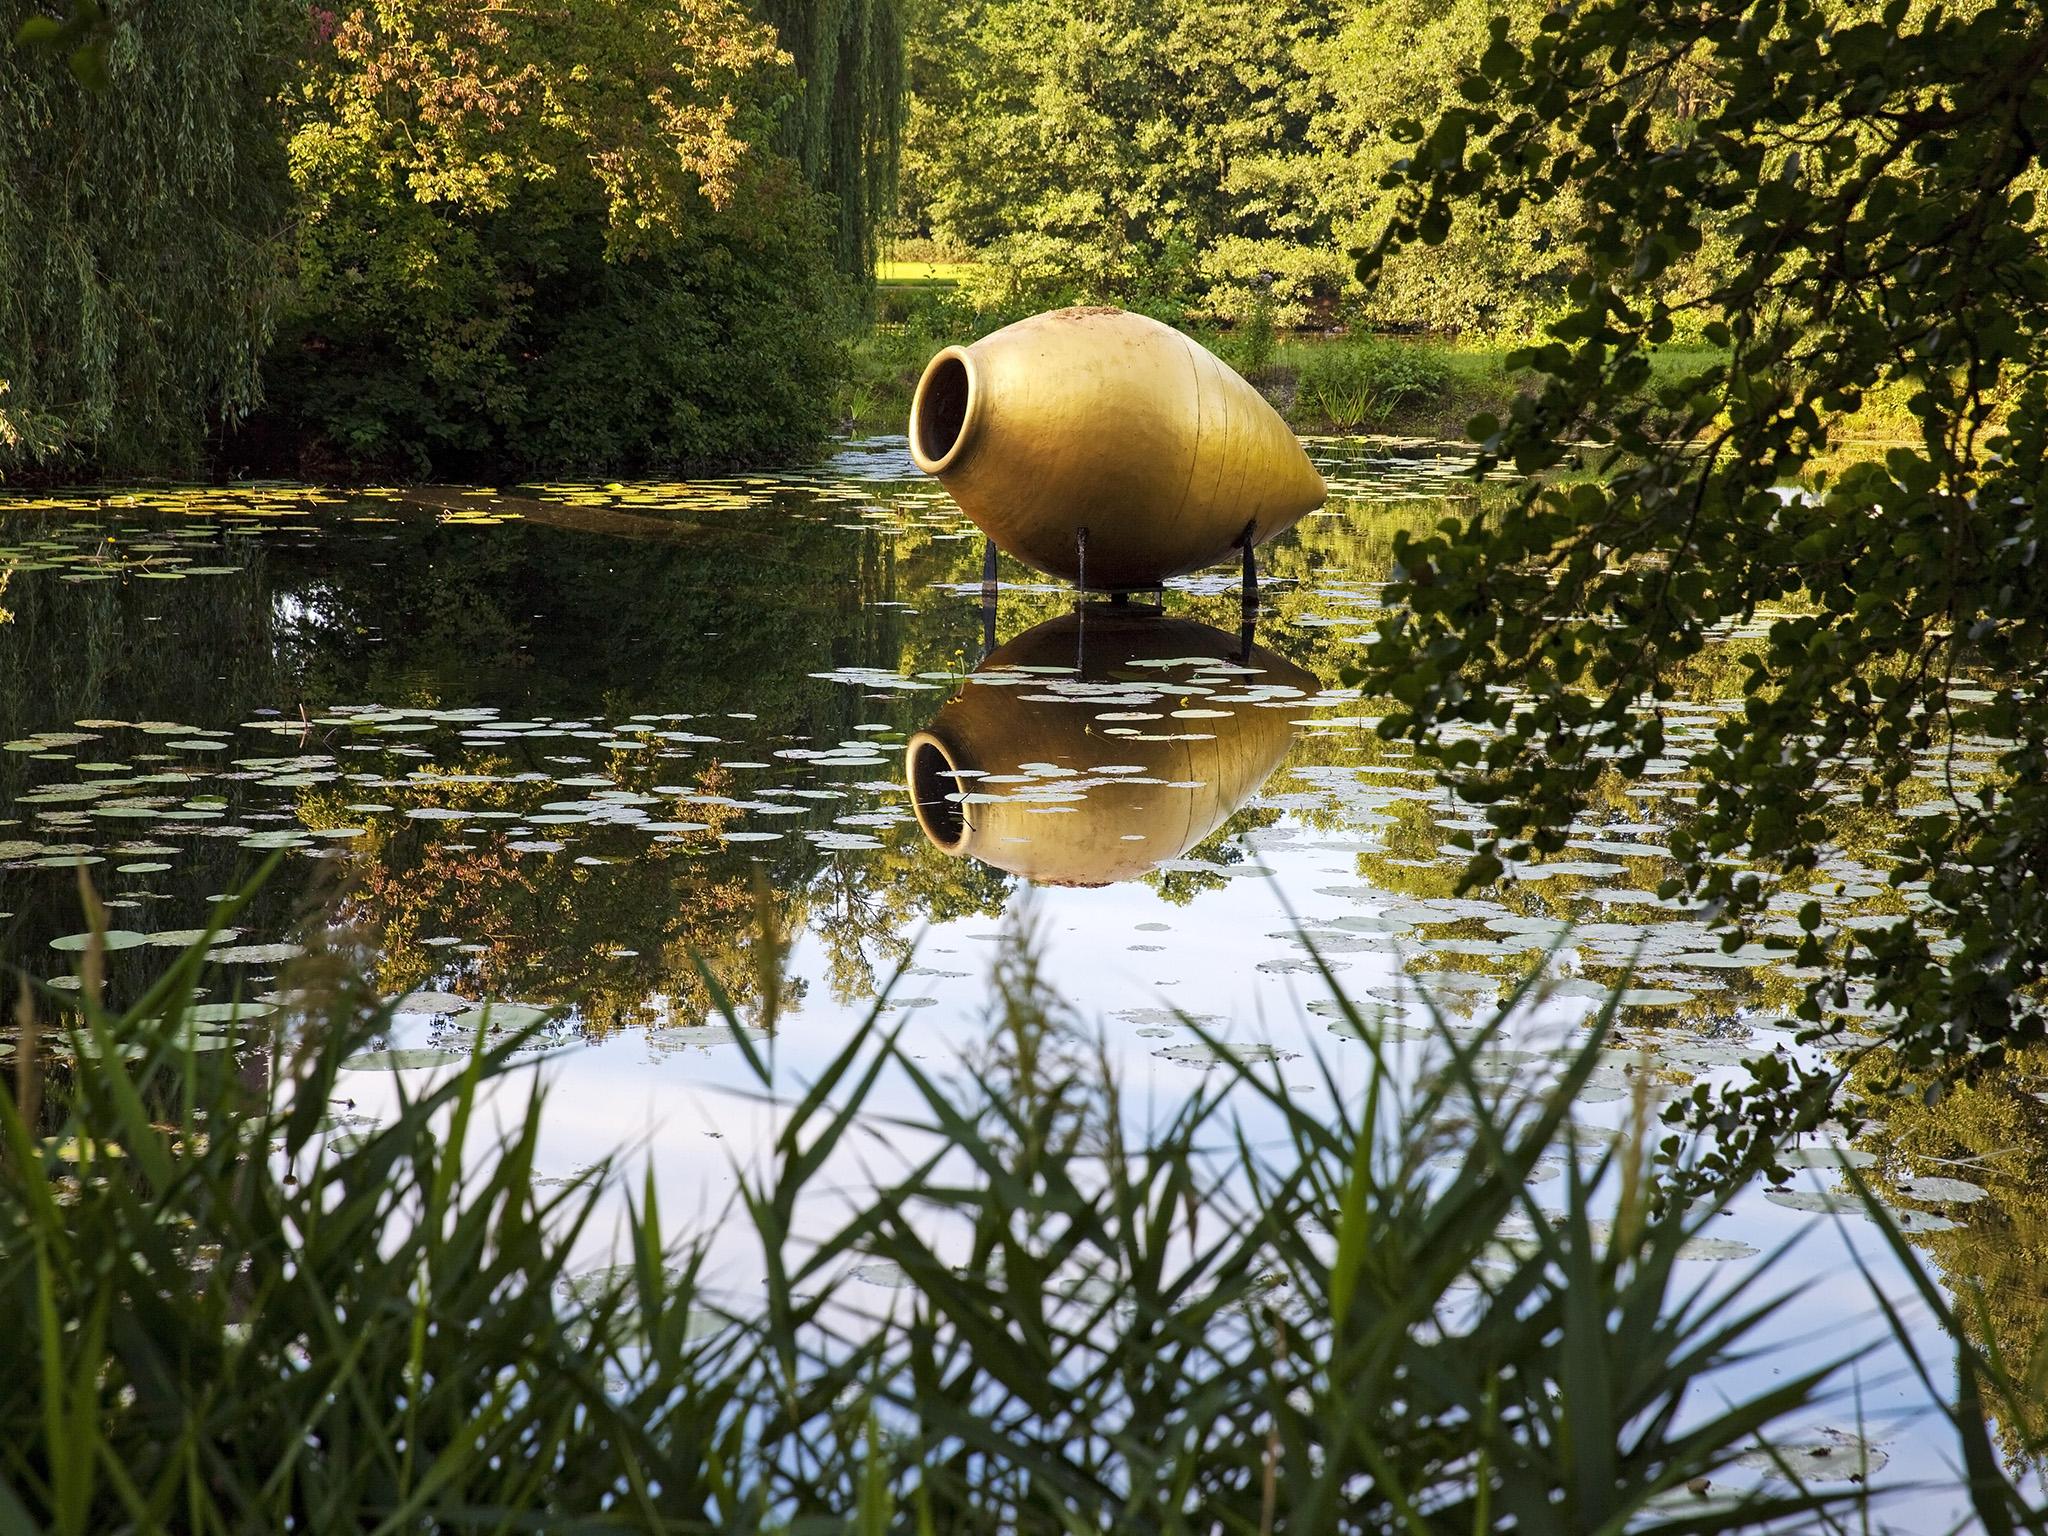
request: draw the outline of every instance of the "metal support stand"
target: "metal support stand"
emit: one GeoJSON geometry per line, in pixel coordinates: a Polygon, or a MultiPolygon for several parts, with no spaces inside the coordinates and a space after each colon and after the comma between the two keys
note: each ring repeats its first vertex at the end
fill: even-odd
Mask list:
{"type": "Polygon", "coordinates": [[[1239,540],[1242,556],[1241,618],[1240,637],[1241,662],[1249,662],[1258,612],[1258,583],[1255,552],[1252,540],[1252,528],[1249,524],[1239,540]]]}
{"type": "Polygon", "coordinates": [[[1085,632],[1087,597],[1087,583],[1086,560],[1089,529],[1084,525],[1077,529],[1077,538],[1076,677],[1083,675],[1085,668],[1085,632]]]}
{"type": "Polygon", "coordinates": [[[982,658],[986,657],[995,648],[998,592],[998,551],[992,539],[985,542],[985,547],[981,586],[981,602],[983,637],[982,658]]]}

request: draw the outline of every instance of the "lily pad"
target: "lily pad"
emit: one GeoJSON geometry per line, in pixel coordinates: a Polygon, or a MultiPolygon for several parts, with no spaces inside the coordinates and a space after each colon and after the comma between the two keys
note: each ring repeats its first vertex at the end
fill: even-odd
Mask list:
{"type": "Polygon", "coordinates": [[[1924,1202],[1944,1204],[1969,1204],[1985,1199],[1989,1193],[1984,1187],[1964,1180],[1940,1176],[1914,1176],[1898,1181],[1896,1188],[1902,1197],[1924,1202]]]}
{"type": "Polygon", "coordinates": [[[472,1031],[486,1026],[499,1029],[522,1029],[543,1022],[559,1010],[553,1006],[511,1002],[487,1001],[467,1008],[453,1016],[450,1022],[452,1026],[472,1031]]]}
{"type": "MultiPolygon", "coordinates": [[[[1874,1219],[1871,1209],[1853,1191],[1781,1190],[1766,1191],[1765,1199],[1785,1208],[1818,1214],[1853,1215],[1867,1220],[1874,1219]]],[[[1912,1234],[1956,1229],[1958,1224],[1946,1217],[1918,1211],[1887,1208],[1887,1214],[1900,1231],[1912,1234]]]]}
{"type": "Polygon", "coordinates": [[[1273,1046],[1257,1044],[1227,1044],[1215,1047],[1199,1042],[1189,1042],[1164,1048],[1152,1054],[1159,1057],[1206,1070],[1233,1060],[1239,1064],[1278,1062],[1293,1059],[1296,1053],[1281,1050],[1273,1046]]]}
{"type": "Polygon", "coordinates": [[[344,1059],[339,1066],[342,1071],[358,1072],[410,1070],[443,1066],[467,1061],[471,1054],[466,1050],[443,1047],[421,1047],[361,1052],[344,1059]]]}
{"type": "MultiPolygon", "coordinates": [[[[149,943],[148,935],[128,930],[111,929],[97,935],[102,947],[109,951],[123,950],[149,943]]],[[[83,952],[89,948],[96,936],[90,932],[59,937],[50,941],[50,948],[64,952],[83,952]]]]}
{"type": "MultiPolygon", "coordinates": [[[[187,948],[208,938],[210,930],[202,929],[162,930],[149,936],[148,942],[153,946],[180,949],[187,948]]],[[[242,930],[235,928],[223,928],[210,931],[215,943],[227,943],[239,936],[242,930]]]]}
{"type": "Polygon", "coordinates": [[[646,1037],[649,1045],[658,1049],[671,1048],[687,1048],[706,1049],[735,1043],[743,1034],[750,1042],[769,1038],[769,1031],[750,1026],[737,1030],[723,1022],[673,1026],[648,1030],[646,1037]]]}
{"type": "Polygon", "coordinates": [[[1696,1236],[1685,1241],[1679,1248],[1677,1256],[1680,1260],[1699,1261],[1729,1261],[1755,1257],[1759,1251],[1755,1246],[1736,1239],[1696,1236]]]}
{"type": "Polygon", "coordinates": [[[850,1271],[851,1277],[864,1283],[891,1289],[903,1289],[913,1287],[915,1282],[901,1266],[893,1261],[876,1259],[857,1266],[850,1271]]]}
{"type": "Polygon", "coordinates": [[[1872,1166],[1877,1160],[1875,1154],[1859,1149],[1829,1145],[1825,1146],[1790,1148],[1779,1154],[1778,1162],[1788,1168],[1837,1168],[1847,1166],[1860,1168],[1872,1166]]]}
{"type": "Polygon", "coordinates": [[[304,946],[290,941],[277,943],[231,946],[209,950],[207,958],[212,961],[231,964],[275,964],[285,962],[305,954],[304,946]]]}
{"type": "Polygon", "coordinates": [[[1882,1469],[1890,1460],[1887,1452],[1862,1437],[1848,1431],[1825,1429],[1810,1437],[1752,1450],[1736,1458],[1735,1465],[1760,1472],[1773,1479],[1808,1484],[1864,1480],[1882,1469]]]}
{"type": "Polygon", "coordinates": [[[473,1000],[452,993],[422,990],[405,994],[392,1003],[393,1011],[437,1015],[457,1014],[473,1006],[473,1000]]]}
{"type": "Polygon", "coordinates": [[[268,1018],[277,1011],[277,1004],[261,1002],[253,998],[240,998],[230,1003],[194,1003],[185,1010],[184,1017],[196,1024],[249,1023],[268,1018]]]}

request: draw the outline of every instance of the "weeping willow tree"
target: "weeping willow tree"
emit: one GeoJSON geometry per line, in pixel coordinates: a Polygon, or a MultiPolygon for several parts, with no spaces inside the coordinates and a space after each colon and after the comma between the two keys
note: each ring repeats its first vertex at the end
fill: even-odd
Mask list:
{"type": "Polygon", "coordinates": [[[279,286],[277,237],[288,216],[288,179],[272,101],[306,22],[285,0],[162,0],[121,8],[105,26],[103,62],[86,81],[61,50],[33,45],[39,10],[19,0],[0,0],[0,473],[86,461],[108,471],[175,471],[195,463],[208,422],[235,418],[253,404],[279,286]]]}
{"type": "Polygon", "coordinates": [[[877,228],[893,213],[903,109],[903,20],[899,0],[763,0],[762,11],[793,60],[803,83],[800,96],[783,124],[783,149],[798,159],[811,183],[837,200],[836,260],[842,271],[865,280],[874,270],[877,228]]]}

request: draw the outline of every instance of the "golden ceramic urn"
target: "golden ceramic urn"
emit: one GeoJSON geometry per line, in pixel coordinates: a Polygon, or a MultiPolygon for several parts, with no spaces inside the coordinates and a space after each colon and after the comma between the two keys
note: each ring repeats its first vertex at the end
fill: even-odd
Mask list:
{"type": "Polygon", "coordinates": [[[1247,536],[1256,547],[1324,503],[1327,487],[1285,422],[1252,386],[1209,351],[1164,324],[1114,308],[1070,308],[1034,316],[966,346],[948,346],[929,362],[916,391],[908,430],[912,455],[920,470],[937,477],[971,519],[1004,551],[1045,574],[1082,582],[1081,531],[1086,529],[1085,588],[1112,591],[1145,587],[1226,559],[1247,536]]]}
{"type": "Polygon", "coordinates": [[[956,857],[971,857],[1044,885],[1096,886],[1135,877],[1201,843],[1265,783],[1287,753],[1303,698],[1321,687],[1313,676],[1261,647],[1242,658],[1238,639],[1208,626],[1125,608],[1092,605],[1035,627],[995,650],[906,748],[906,772],[917,822],[936,847],[956,857]]]}

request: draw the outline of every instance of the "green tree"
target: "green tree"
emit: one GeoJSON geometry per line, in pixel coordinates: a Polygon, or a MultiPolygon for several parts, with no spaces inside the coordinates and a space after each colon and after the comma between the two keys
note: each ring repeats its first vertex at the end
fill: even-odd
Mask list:
{"type": "Polygon", "coordinates": [[[259,397],[258,368],[281,290],[276,240],[288,217],[289,186],[270,104],[305,32],[304,12],[278,0],[173,0],[124,8],[95,27],[86,47],[21,0],[0,4],[0,473],[88,462],[110,472],[191,468],[210,427],[245,414],[259,397]],[[26,46],[45,33],[57,47],[26,46]]]}
{"type": "MultiPolygon", "coordinates": [[[[1901,1066],[1966,1067],[2043,1036],[2048,876],[2048,583],[2040,580],[2038,512],[2048,485],[2048,275],[2032,183],[2048,128],[2048,27],[2037,7],[1918,8],[1904,0],[1862,17],[1793,0],[1606,0],[1551,12],[1527,40],[1501,21],[1453,107],[1426,130],[1414,123],[1395,224],[1363,266],[1372,273],[1451,240],[1468,221],[1515,219],[1529,206],[1568,208],[1566,238],[1582,267],[1546,340],[1516,357],[1544,380],[1507,420],[1472,423],[1488,464],[1506,460],[1532,477],[1513,514],[1451,523],[1399,546],[1401,619],[1383,629],[1363,678],[1397,701],[1382,730],[1414,739],[1494,822],[1467,878],[1490,880],[1504,856],[1561,848],[1568,820],[1604,771],[1637,775],[1661,753],[1673,675],[1729,626],[1756,622],[1741,703],[1695,768],[1699,816],[1672,844],[1682,886],[1716,904],[1738,944],[1782,882],[1807,879],[1824,858],[1830,800],[1895,805],[1917,775],[1933,792],[1895,848],[1890,878],[1917,914],[1885,927],[1836,932],[1813,903],[1797,913],[1804,937],[1766,939],[1825,969],[1801,1009],[1820,1022],[1856,994],[1893,1013],[1901,1066]],[[1908,398],[1918,440],[1837,474],[1823,474],[1836,415],[1882,389],[1908,398]],[[1649,353],[1691,316],[1728,356],[1650,390],[1649,353]],[[1725,257],[1689,292],[1663,280],[1719,228],[1731,232],[1725,257]],[[1548,473],[1591,447],[1593,477],[1564,483],[1548,473]]],[[[1700,1120],[1739,1132],[1742,1112],[1701,1092],[1692,1109],[1700,1120]]]]}
{"type": "Polygon", "coordinates": [[[1079,11],[1044,0],[980,0],[929,18],[931,33],[912,45],[913,98],[904,155],[909,225],[943,241],[985,252],[993,297],[1017,304],[1106,297],[1167,312],[1203,303],[1214,289],[1223,308],[1247,308],[1260,258],[1274,243],[1328,242],[1322,211],[1290,192],[1314,103],[1304,50],[1328,26],[1326,9],[1291,0],[1276,9],[1234,0],[1205,4],[1189,0],[1098,0],[1079,11]]]}
{"type": "MultiPolygon", "coordinates": [[[[1505,18],[1511,36],[1534,36],[1546,6],[1537,0],[1453,0],[1449,5],[1413,0],[1366,0],[1351,7],[1336,35],[1316,51],[1312,63],[1328,94],[1310,132],[1315,153],[1301,159],[1307,195],[1329,210],[1335,237],[1318,256],[1317,279],[1330,284],[1324,264],[1351,266],[1343,251],[1373,244],[1396,211],[1396,191],[1387,185],[1388,174],[1409,152],[1392,131],[1403,120],[1431,120],[1458,101],[1458,80],[1476,64],[1488,41],[1491,18],[1505,18]]],[[[1473,207],[1440,244],[1407,252],[1361,298],[1362,313],[1377,322],[1456,330],[1502,330],[1524,334],[1561,309],[1565,285],[1574,270],[1574,252],[1562,238],[1571,202],[1564,196],[1539,204],[1531,202],[1502,217],[1473,207]]],[[[1290,255],[1276,251],[1270,262],[1287,263],[1290,255]]]]}
{"type": "Polygon", "coordinates": [[[510,11],[475,0],[375,0],[334,18],[290,104],[290,157],[301,210],[295,254],[299,292],[274,372],[280,417],[292,438],[314,437],[341,460],[408,470],[730,461],[798,456],[822,437],[845,296],[830,270],[825,212],[792,163],[766,149],[776,93],[790,84],[772,33],[732,0],[572,0],[544,11],[510,11]]]}
{"type": "Polygon", "coordinates": [[[904,31],[899,0],[764,0],[763,11],[794,61],[802,85],[781,126],[778,143],[798,159],[811,183],[834,199],[837,259],[841,271],[866,283],[874,273],[877,230],[893,213],[904,115],[904,31]]]}

